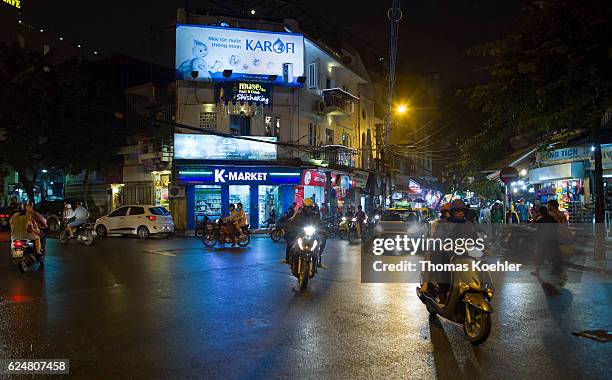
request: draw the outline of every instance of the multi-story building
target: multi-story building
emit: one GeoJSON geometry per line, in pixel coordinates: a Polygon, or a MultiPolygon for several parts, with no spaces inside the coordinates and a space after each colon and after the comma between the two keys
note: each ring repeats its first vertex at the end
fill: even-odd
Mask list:
{"type": "Polygon", "coordinates": [[[334,51],[301,31],[297,23],[287,19],[283,22],[192,14],[179,9],[177,17],[176,90],[176,118],[177,128],[174,140],[174,181],[176,197],[170,207],[185,213],[185,224],[179,227],[193,228],[202,214],[219,215],[227,212],[228,203],[242,203],[253,226],[262,225],[273,208],[278,215],[294,202],[300,203],[305,197],[311,197],[322,206],[367,203],[374,177],[368,170],[374,169],[375,124],[382,122],[374,116],[373,85],[358,53],[346,50],[334,51]]]}

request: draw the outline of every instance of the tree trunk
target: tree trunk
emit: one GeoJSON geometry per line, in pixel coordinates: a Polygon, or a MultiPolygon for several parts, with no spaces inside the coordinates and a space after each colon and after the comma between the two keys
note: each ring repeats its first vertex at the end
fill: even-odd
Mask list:
{"type": "Polygon", "coordinates": [[[602,156],[601,147],[601,124],[599,121],[593,125],[592,134],[594,150],[593,155],[594,153],[594,202],[595,225],[594,244],[594,259],[599,260],[605,259],[605,229],[604,222],[605,208],[604,197],[603,174],[602,156]]]}
{"type": "Polygon", "coordinates": [[[29,180],[26,174],[25,170],[23,170],[17,169],[17,171],[20,183],[22,184],[25,190],[29,200],[34,203],[34,187],[36,179],[36,170],[33,170],[32,179],[33,180],[29,180]]]}
{"type": "Polygon", "coordinates": [[[89,179],[91,171],[90,169],[86,169],[85,172],[83,182],[83,192],[82,196],[85,206],[85,207],[89,208],[88,202],[89,186],[89,179]]]}

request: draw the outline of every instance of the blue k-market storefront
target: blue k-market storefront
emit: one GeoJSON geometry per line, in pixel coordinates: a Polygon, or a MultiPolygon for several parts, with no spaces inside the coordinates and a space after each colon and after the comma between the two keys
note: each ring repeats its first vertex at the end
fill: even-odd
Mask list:
{"type": "Polygon", "coordinates": [[[228,214],[229,204],[242,203],[252,228],[257,228],[265,225],[265,221],[269,219],[271,210],[274,209],[277,217],[293,203],[295,195],[294,185],[299,185],[301,178],[301,169],[292,167],[268,166],[268,164],[252,162],[244,166],[240,165],[200,163],[190,162],[186,163],[177,163],[175,177],[178,183],[185,186],[187,221],[187,227],[192,230],[205,215],[213,219],[220,216],[228,214]]]}

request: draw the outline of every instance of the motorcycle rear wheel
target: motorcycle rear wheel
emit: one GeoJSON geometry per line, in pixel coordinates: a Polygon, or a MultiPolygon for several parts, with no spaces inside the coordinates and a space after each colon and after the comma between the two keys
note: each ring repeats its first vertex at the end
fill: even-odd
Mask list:
{"type": "Polygon", "coordinates": [[[94,242],[94,238],[93,234],[91,230],[84,230],[86,231],[82,232],[84,235],[84,239],[81,241],[87,246],[91,246],[94,242]]]}
{"type": "Polygon", "coordinates": [[[280,229],[273,229],[270,233],[270,237],[272,241],[276,242],[280,241],[282,237],[282,233],[280,229]]]}
{"type": "Polygon", "coordinates": [[[237,242],[238,246],[243,247],[244,247],[248,246],[251,240],[251,238],[250,234],[245,233],[243,237],[238,239],[237,238],[237,242]]]}
{"type": "Polygon", "coordinates": [[[63,230],[60,235],[59,238],[61,244],[65,243],[69,240],[69,236],[67,231],[65,230],[63,230]]]}
{"type": "Polygon", "coordinates": [[[205,246],[211,248],[215,246],[217,244],[218,240],[213,234],[204,234],[202,238],[202,241],[205,246]]]}
{"type": "Polygon", "coordinates": [[[463,326],[464,332],[469,342],[475,345],[483,343],[489,336],[491,328],[491,314],[466,303],[466,314],[470,312],[470,318],[471,322],[468,322],[468,316],[465,317],[463,326]]]}

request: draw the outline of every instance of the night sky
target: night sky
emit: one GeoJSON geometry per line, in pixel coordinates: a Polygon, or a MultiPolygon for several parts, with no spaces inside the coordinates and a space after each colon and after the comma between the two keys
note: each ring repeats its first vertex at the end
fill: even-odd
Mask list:
{"type": "MultiPolygon", "coordinates": [[[[404,16],[401,22],[399,37],[399,55],[398,70],[400,74],[407,73],[439,72],[447,83],[474,81],[473,69],[483,63],[474,57],[466,57],[465,48],[492,41],[510,31],[516,24],[525,1],[451,0],[403,0],[402,5],[404,16]]],[[[150,25],[160,30],[176,21],[176,7],[185,5],[183,0],[152,1],[148,0],[109,0],[101,2],[65,0],[45,1],[24,0],[23,17],[25,21],[63,35],[68,39],[82,43],[87,47],[105,52],[115,51],[147,59],[150,55],[150,25]]],[[[391,4],[391,0],[362,2],[345,0],[313,0],[305,2],[313,13],[318,13],[321,18],[361,37],[372,44],[375,49],[387,55],[388,25],[386,13],[391,4]]],[[[153,43],[153,59],[160,64],[172,65],[174,57],[173,29],[155,33],[156,39],[153,43]]],[[[206,1],[189,0],[190,8],[205,8],[206,1]]],[[[259,1],[244,1],[245,5],[259,1]]]]}

